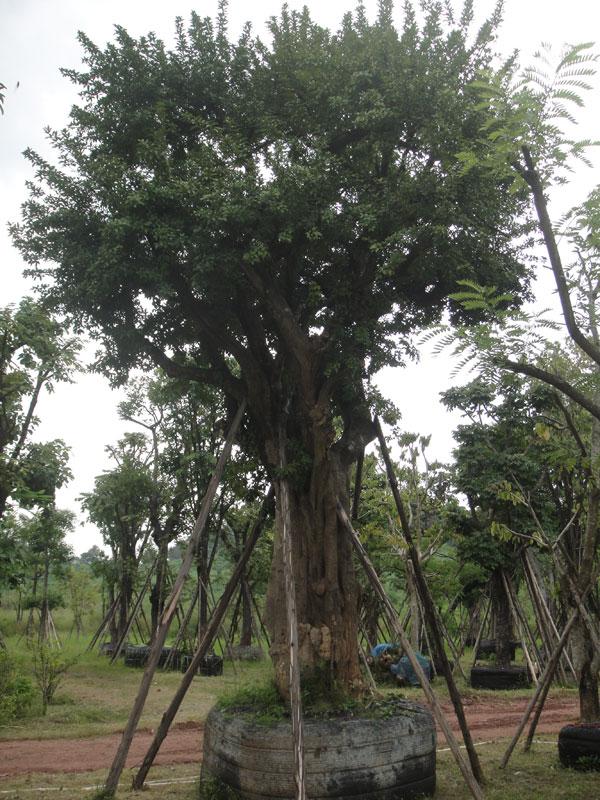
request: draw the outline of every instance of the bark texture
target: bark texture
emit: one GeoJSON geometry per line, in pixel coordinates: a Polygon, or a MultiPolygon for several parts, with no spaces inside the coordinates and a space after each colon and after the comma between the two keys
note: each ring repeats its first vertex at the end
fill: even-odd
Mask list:
{"type": "MultiPolygon", "coordinates": [[[[309,480],[301,485],[290,483],[290,499],[292,555],[298,617],[299,657],[303,681],[319,680],[325,693],[335,684],[359,694],[363,687],[358,654],[358,594],[350,543],[338,521],[337,510],[338,496],[347,500],[348,490],[347,471],[331,448],[323,447],[320,455],[313,461],[309,480]]],[[[288,697],[289,655],[286,633],[286,602],[283,565],[281,505],[277,497],[275,543],[267,601],[267,624],[271,640],[271,653],[278,688],[283,697],[288,697]]]]}

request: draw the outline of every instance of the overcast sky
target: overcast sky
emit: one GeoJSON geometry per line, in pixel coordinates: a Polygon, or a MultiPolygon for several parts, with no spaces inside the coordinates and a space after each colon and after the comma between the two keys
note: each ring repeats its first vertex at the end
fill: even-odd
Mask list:
{"type": "MultiPolygon", "coordinates": [[[[80,62],[80,49],[75,36],[80,29],[100,46],[112,37],[114,24],[123,25],[135,37],[152,30],[170,44],[176,15],[188,19],[192,9],[202,15],[214,15],[217,3],[173,0],[170,4],[149,0],[0,0],[0,81],[6,85],[5,115],[0,120],[0,307],[17,300],[32,289],[22,274],[23,266],[6,233],[6,222],[18,219],[19,207],[25,196],[25,183],[30,173],[21,153],[27,146],[48,154],[43,127],[64,125],[71,104],[76,100],[70,83],[59,74],[59,67],[76,67],[80,62]]],[[[77,495],[92,488],[94,476],[107,466],[104,445],[115,441],[125,429],[115,413],[117,398],[101,377],[82,374],[76,384],[60,388],[54,395],[44,397],[38,409],[42,422],[36,433],[37,439],[63,438],[72,448],[71,466],[76,478],[59,496],[59,504],[78,510],[77,495]]],[[[522,62],[527,63],[542,41],[556,46],[596,40],[600,26],[600,4],[595,0],[506,0],[504,24],[497,44],[498,51],[507,54],[517,47],[522,53],[522,62]]],[[[428,359],[402,370],[386,370],[379,381],[383,390],[402,410],[405,430],[432,435],[432,456],[442,459],[448,458],[452,445],[451,431],[457,420],[443,413],[438,401],[438,393],[449,386],[451,369],[447,358],[428,359]]],[[[245,20],[251,20],[256,31],[264,31],[264,22],[282,7],[278,0],[230,1],[230,30],[235,37],[245,20]]],[[[571,184],[553,198],[553,212],[556,218],[573,204],[581,201],[593,185],[600,183],[600,173],[597,168],[579,170],[571,184]]],[[[317,22],[335,29],[343,13],[354,6],[352,2],[310,0],[304,3],[289,2],[293,9],[307,4],[317,22]]],[[[578,117],[580,121],[578,137],[599,138],[598,129],[599,82],[578,117]]],[[[78,528],[69,540],[78,554],[101,539],[89,524],[78,528]]],[[[483,19],[495,5],[491,0],[476,0],[477,19],[483,19]]],[[[364,4],[372,17],[378,4],[373,0],[364,4]]],[[[600,155],[593,160],[600,164],[600,155]]]]}

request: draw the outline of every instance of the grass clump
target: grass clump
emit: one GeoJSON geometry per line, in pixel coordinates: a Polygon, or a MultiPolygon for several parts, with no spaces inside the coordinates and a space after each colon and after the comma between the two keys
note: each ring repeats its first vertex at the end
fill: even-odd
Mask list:
{"type": "Polygon", "coordinates": [[[250,715],[260,724],[274,724],[288,716],[288,710],[278,692],[273,679],[268,682],[254,685],[250,684],[240,687],[232,693],[224,694],[218,698],[217,707],[225,713],[244,713],[250,715]]]}

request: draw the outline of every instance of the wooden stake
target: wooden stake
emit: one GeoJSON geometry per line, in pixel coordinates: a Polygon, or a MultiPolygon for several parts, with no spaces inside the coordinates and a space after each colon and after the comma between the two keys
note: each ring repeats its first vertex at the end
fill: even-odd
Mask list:
{"type": "Polygon", "coordinates": [[[181,566],[168,598],[155,634],[137,695],[107,778],[102,797],[113,797],[116,792],[136,728],[143,710],[153,677],[174,615],[178,605],[181,593],[195,554],[198,541],[205,528],[209,513],[235,438],[243,417],[247,401],[242,401],[227,436],[221,453],[203,499],[200,511],[193,528],[181,566]]]}
{"type": "Polygon", "coordinates": [[[502,569],[501,576],[504,588],[509,604],[510,609],[513,619],[515,625],[520,632],[521,644],[529,670],[530,670],[535,684],[538,685],[538,674],[529,653],[526,642],[526,633],[516,608],[516,598],[513,597],[508,580],[502,569]]]}
{"type": "Polygon", "coordinates": [[[173,699],[165,712],[157,729],[153,740],[145,756],[141,766],[133,781],[132,789],[143,789],[144,782],[165,737],[203,658],[212,644],[218,630],[227,611],[229,604],[262,530],[266,518],[269,512],[273,497],[272,488],[265,498],[251,532],[247,540],[239,560],[212,614],[202,638],[189,666],[173,699]]]}
{"type": "Polygon", "coordinates": [[[390,485],[400,520],[402,531],[408,547],[408,551],[413,567],[415,580],[433,640],[436,652],[450,695],[474,776],[479,783],[483,783],[483,772],[467,723],[461,697],[455,682],[442,639],[437,611],[423,574],[418,553],[414,544],[407,515],[400,494],[392,463],[379,420],[376,416],[374,422],[390,485]]]}
{"type": "Polygon", "coordinates": [[[346,530],[349,536],[374,590],[380,599],[390,626],[407,655],[420,683],[426,697],[431,706],[434,715],[445,736],[449,746],[471,793],[476,800],[483,800],[483,793],[468,764],[461,755],[459,745],[446,719],[429,681],[422,668],[404,631],[394,608],[390,601],[364,548],[352,526],[347,514],[339,500],[337,507],[338,517],[346,530]]]}
{"type": "Polygon", "coordinates": [[[137,617],[141,605],[150,583],[150,581],[158,560],[158,556],[157,556],[148,572],[143,586],[137,598],[126,626],[118,642],[110,661],[111,665],[119,656],[125,643],[125,641],[137,617]]]}
{"type": "MultiPolygon", "coordinates": [[[[555,669],[570,632],[578,616],[578,611],[575,609],[570,617],[556,646],[550,659],[546,665],[533,696],[530,700],[517,729],[504,755],[500,764],[500,768],[505,768],[516,745],[526,725],[532,710],[538,699],[542,697],[545,699],[549,687],[552,681],[555,669]]],[[[543,700],[540,701],[540,713],[543,706],[543,700]]]]}
{"type": "MultiPolygon", "coordinates": [[[[292,723],[292,733],[294,745],[294,757],[296,792],[297,800],[306,800],[304,764],[304,739],[300,679],[299,648],[296,605],[296,595],[293,569],[289,491],[287,479],[283,476],[279,481],[278,499],[282,520],[282,543],[287,619],[288,644],[290,653],[289,674],[289,682],[292,723]]],[[[285,451],[285,431],[282,423],[279,434],[279,451],[281,475],[285,475],[287,463],[285,451]]]]}

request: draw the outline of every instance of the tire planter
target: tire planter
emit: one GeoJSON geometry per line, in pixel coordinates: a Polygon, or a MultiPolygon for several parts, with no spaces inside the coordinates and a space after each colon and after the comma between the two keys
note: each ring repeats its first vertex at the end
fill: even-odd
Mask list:
{"type": "Polygon", "coordinates": [[[531,679],[529,673],[528,668],[524,666],[511,666],[506,667],[488,666],[474,666],[471,670],[471,686],[474,688],[498,690],[503,690],[525,688],[531,686],[531,679]]]}
{"type": "MultiPolygon", "coordinates": [[[[309,718],[304,720],[304,760],[307,796],[312,800],[335,798],[353,800],[400,800],[434,794],[435,786],[436,739],[433,718],[424,707],[398,699],[396,714],[378,719],[355,717],[320,719],[309,718]]],[[[238,710],[223,712],[216,708],[209,713],[204,732],[204,752],[201,777],[201,797],[217,796],[216,787],[225,788],[241,800],[295,799],[293,746],[290,720],[283,720],[267,726],[238,710]]]]}
{"type": "MultiPolygon", "coordinates": [[[[215,654],[209,654],[204,656],[199,665],[196,672],[197,675],[206,676],[219,676],[223,674],[223,659],[215,654]]],[[[182,672],[186,672],[192,660],[193,656],[188,654],[189,655],[182,655],[180,660],[182,672]]]]}
{"type": "Polygon", "coordinates": [[[564,766],[582,770],[595,770],[600,771],[600,722],[598,723],[584,723],[564,726],[559,733],[558,743],[559,759],[564,766]]]}
{"type": "Polygon", "coordinates": [[[124,660],[125,666],[134,667],[144,667],[149,655],[150,649],[147,645],[126,645],[124,652],[124,660]]]}

